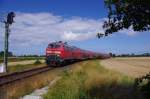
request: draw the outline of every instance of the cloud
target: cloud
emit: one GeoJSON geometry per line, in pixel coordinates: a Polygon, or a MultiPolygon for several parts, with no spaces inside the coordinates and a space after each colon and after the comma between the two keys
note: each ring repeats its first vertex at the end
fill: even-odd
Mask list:
{"type": "Polygon", "coordinates": [[[95,38],[97,32],[104,32],[102,28],[102,26],[104,19],[100,19],[96,20],[94,19],[90,19],[78,17],[65,18],[60,16],[54,15],[51,13],[17,13],[15,18],[15,22],[11,27],[11,34],[10,39],[14,47],[15,46],[27,46],[38,45],[46,43],[46,44],[51,41],[59,41],[57,40],[70,41],[74,40],[78,41],[90,39],[95,38]]]}
{"type": "MultiPolygon", "coordinates": [[[[106,18],[96,19],[92,19],[77,17],[65,18],[61,16],[55,15],[51,13],[24,13],[18,12],[17,14],[16,12],[15,22],[11,27],[10,41],[11,43],[10,45],[14,48],[19,48],[21,49],[26,48],[39,47],[42,45],[48,46],[47,45],[48,43],[52,41],[56,41],[60,40],[67,41],[78,41],[96,38],[96,33],[100,32],[103,33],[104,33],[104,29],[102,27],[104,20],[106,20],[106,18]]],[[[4,32],[4,27],[2,24],[0,27],[0,32],[4,32]]],[[[130,35],[131,34],[135,34],[132,30],[130,34],[128,31],[123,31],[130,35]]],[[[4,35],[0,35],[0,38],[2,38],[3,38],[4,35]]],[[[1,39],[0,42],[2,45],[2,39],[1,39]]]]}

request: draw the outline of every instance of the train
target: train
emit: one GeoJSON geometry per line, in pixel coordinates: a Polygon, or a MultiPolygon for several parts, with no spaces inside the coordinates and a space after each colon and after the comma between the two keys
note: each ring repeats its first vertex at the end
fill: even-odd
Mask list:
{"type": "Polygon", "coordinates": [[[49,43],[46,49],[46,64],[49,66],[61,66],[67,63],[73,62],[74,61],[78,61],[90,59],[98,59],[96,58],[103,59],[109,58],[112,57],[108,54],[94,52],[86,50],[81,49],[77,47],[69,45],[69,44],[66,43],[68,42],[57,41],[59,42],[55,42],[49,43]]]}

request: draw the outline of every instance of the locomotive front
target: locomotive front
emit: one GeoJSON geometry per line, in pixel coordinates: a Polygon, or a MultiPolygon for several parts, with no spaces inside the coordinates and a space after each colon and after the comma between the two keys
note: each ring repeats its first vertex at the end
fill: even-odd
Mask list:
{"type": "Polygon", "coordinates": [[[56,66],[61,64],[62,63],[62,59],[61,56],[62,58],[62,53],[63,49],[62,44],[61,42],[53,42],[55,43],[50,43],[46,49],[46,61],[47,65],[52,66],[56,66]]]}

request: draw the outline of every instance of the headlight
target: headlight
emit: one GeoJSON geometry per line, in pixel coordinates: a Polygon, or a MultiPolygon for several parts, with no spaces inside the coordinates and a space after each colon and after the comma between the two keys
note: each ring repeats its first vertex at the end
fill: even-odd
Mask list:
{"type": "Polygon", "coordinates": [[[52,53],[52,51],[46,51],[46,53],[52,53]]]}
{"type": "Polygon", "coordinates": [[[58,54],[62,53],[59,51],[54,51],[54,53],[58,54]]]}
{"type": "Polygon", "coordinates": [[[61,54],[61,51],[46,51],[46,53],[51,54],[61,54]]]}

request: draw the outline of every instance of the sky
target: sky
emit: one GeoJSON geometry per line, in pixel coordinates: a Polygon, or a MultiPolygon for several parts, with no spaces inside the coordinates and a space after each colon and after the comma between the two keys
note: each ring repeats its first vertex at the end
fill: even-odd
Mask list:
{"type": "MultiPolygon", "coordinates": [[[[133,53],[137,54],[150,52],[150,38],[149,40],[150,35],[149,31],[145,32],[136,32],[131,29],[126,30],[122,30],[109,36],[98,39],[95,34],[99,32],[104,33],[104,29],[102,27],[103,23],[107,18],[107,10],[104,4],[103,0],[0,0],[0,21],[4,20],[7,13],[12,11],[16,13],[16,17],[14,18],[15,22],[10,27],[11,30],[9,38],[9,50],[13,52],[15,55],[32,54],[37,54],[41,55],[45,54],[45,50],[48,44],[49,43],[55,41],[60,41],[68,42],[69,45],[73,45],[80,48],[97,52],[102,52],[107,53],[111,52],[116,54],[129,53],[133,53]]],[[[4,49],[4,24],[0,22],[0,51],[4,49]]]]}

